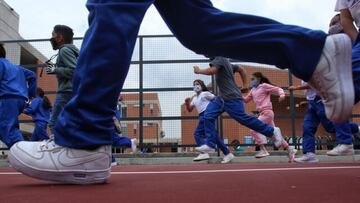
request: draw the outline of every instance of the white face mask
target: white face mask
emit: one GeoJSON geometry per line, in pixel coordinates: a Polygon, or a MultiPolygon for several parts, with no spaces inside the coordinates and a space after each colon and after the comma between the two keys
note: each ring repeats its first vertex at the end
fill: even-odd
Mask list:
{"type": "Polygon", "coordinates": [[[202,91],[202,87],[199,85],[195,85],[194,87],[194,91],[197,93],[201,92],[202,91]]]}
{"type": "Polygon", "coordinates": [[[341,24],[339,22],[338,24],[332,25],[329,29],[328,34],[332,35],[333,34],[338,34],[342,32],[343,32],[343,28],[341,24]]]}

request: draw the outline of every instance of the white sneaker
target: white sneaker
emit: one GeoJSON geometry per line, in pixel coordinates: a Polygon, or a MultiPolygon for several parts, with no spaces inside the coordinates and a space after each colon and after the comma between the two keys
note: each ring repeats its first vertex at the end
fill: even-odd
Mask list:
{"type": "Polygon", "coordinates": [[[271,155],[267,152],[269,151],[261,150],[259,152],[255,154],[255,158],[261,158],[271,155]]]}
{"type": "Polygon", "coordinates": [[[227,154],[226,156],[224,156],[222,161],[220,162],[223,164],[229,163],[231,160],[235,158],[235,156],[231,153],[227,154]]]}
{"type": "Polygon", "coordinates": [[[135,138],[131,139],[131,145],[132,153],[136,153],[137,151],[137,140],[138,139],[135,138]]]}
{"type": "Polygon", "coordinates": [[[112,161],[111,166],[117,166],[117,162],[115,162],[117,161],[113,162],[112,161]]]}
{"type": "Polygon", "coordinates": [[[330,156],[341,156],[354,155],[354,151],[353,144],[347,145],[349,144],[338,144],[335,148],[330,151],[327,152],[327,155],[330,156]]]}
{"type": "Polygon", "coordinates": [[[198,155],[198,156],[193,159],[193,161],[198,161],[209,160],[210,158],[209,154],[207,153],[202,153],[198,155]]]}
{"type": "Polygon", "coordinates": [[[317,154],[311,153],[313,152],[309,152],[307,153],[302,156],[298,158],[295,158],[294,161],[298,163],[318,163],[319,161],[319,160],[316,155],[317,154]]]}
{"type": "Polygon", "coordinates": [[[297,149],[294,148],[296,147],[290,146],[288,148],[288,162],[291,163],[294,161],[296,153],[297,153],[297,149]]]}
{"type": "Polygon", "coordinates": [[[280,128],[276,127],[274,127],[274,131],[273,134],[274,134],[272,138],[273,142],[276,148],[277,146],[277,148],[281,147],[283,139],[280,128]]]}
{"type": "Polygon", "coordinates": [[[59,146],[51,138],[50,140],[39,142],[34,142],[22,141],[17,143],[12,146],[9,152],[9,161],[14,168],[24,174],[34,178],[51,181],[74,184],[85,184],[104,183],[110,176],[111,166],[111,146],[102,146],[95,150],[87,150],[75,149],[59,146]]]}
{"type": "Polygon", "coordinates": [[[202,145],[199,147],[195,147],[195,149],[197,152],[204,153],[214,153],[215,151],[216,150],[212,148],[205,144],[203,145],[202,145]]]}
{"type": "Polygon", "coordinates": [[[330,120],[338,122],[344,122],[350,117],[354,103],[354,88],[352,74],[352,65],[351,61],[352,51],[352,44],[350,38],[345,34],[335,34],[327,37],[320,60],[311,78],[308,82],[309,85],[318,91],[323,100],[327,117],[330,120]]]}

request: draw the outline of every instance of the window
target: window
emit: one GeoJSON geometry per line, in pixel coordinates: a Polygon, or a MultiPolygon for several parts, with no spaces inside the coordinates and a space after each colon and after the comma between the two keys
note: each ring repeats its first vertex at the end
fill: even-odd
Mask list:
{"type": "Polygon", "coordinates": [[[123,118],[127,118],[128,114],[127,110],[127,106],[122,106],[121,109],[121,117],[123,118]]]}
{"type": "Polygon", "coordinates": [[[137,124],[134,124],[133,127],[133,133],[135,137],[137,130],[137,124]]]}
{"type": "Polygon", "coordinates": [[[153,114],[154,112],[154,104],[151,103],[150,106],[150,114],[153,114]]]}

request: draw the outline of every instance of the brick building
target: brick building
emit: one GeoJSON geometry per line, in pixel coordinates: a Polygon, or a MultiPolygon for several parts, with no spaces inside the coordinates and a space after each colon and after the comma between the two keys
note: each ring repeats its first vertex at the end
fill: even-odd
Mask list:
{"type": "MultiPolygon", "coordinates": [[[[279,103],[277,96],[272,95],[271,98],[275,115],[275,125],[281,128],[283,136],[288,137],[292,137],[291,119],[283,117],[286,116],[290,116],[290,95],[288,91],[285,91],[286,97],[285,101],[279,103]]],[[[225,143],[231,143],[235,140],[237,140],[241,143],[249,143],[245,140],[249,140],[250,136],[250,130],[230,118],[224,118],[222,122],[223,135],[225,143]]],[[[250,78],[253,73],[259,71],[269,78],[272,84],[281,87],[288,87],[289,82],[288,71],[273,68],[265,66],[265,67],[254,65],[243,65],[248,73],[248,78],[250,78]]],[[[302,137],[302,125],[303,117],[307,109],[307,102],[302,90],[294,92],[295,102],[295,136],[302,137]]],[[[182,120],[181,125],[182,134],[181,139],[182,144],[195,144],[193,136],[197,123],[197,120],[182,120]]],[[[253,115],[256,111],[255,104],[252,102],[245,104],[245,111],[253,115]]],[[[198,112],[194,111],[190,113],[186,110],[184,103],[181,107],[182,116],[196,116],[198,112]]],[[[333,136],[328,133],[320,126],[317,132],[317,136],[333,136]]],[[[237,86],[243,86],[240,77],[237,73],[236,78],[237,86]]],[[[301,81],[295,77],[293,77],[293,85],[300,85],[301,81]]],[[[360,109],[358,107],[354,109],[354,114],[358,114],[360,109]]],[[[228,116],[225,112],[222,116],[226,117],[228,116]]],[[[188,148],[187,151],[192,151],[192,148],[188,148]]],[[[360,119],[352,119],[356,122],[360,119]]]]}

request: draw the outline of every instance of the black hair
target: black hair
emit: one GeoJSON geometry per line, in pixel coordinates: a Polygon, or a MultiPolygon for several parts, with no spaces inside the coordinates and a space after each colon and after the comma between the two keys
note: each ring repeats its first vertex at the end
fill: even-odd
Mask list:
{"type": "Polygon", "coordinates": [[[74,34],[72,28],[69,27],[65,25],[55,25],[54,28],[53,32],[61,35],[62,35],[64,39],[65,44],[68,44],[73,43],[73,38],[74,34]]]}
{"type": "Polygon", "coordinates": [[[6,56],[6,51],[3,44],[0,43],[0,58],[5,58],[6,56]]]}
{"type": "Polygon", "coordinates": [[[259,81],[260,84],[264,83],[271,84],[271,83],[267,77],[265,76],[260,72],[256,72],[252,74],[254,75],[253,76],[260,79],[260,83],[259,81]]]}
{"type": "Polygon", "coordinates": [[[335,15],[334,15],[331,20],[329,26],[335,25],[337,23],[339,23],[334,20],[338,17],[340,20],[340,13],[339,13],[335,15]]]}
{"type": "Polygon", "coordinates": [[[198,79],[196,79],[195,81],[194,79],[193,85],[195,85],[195,82],[198,82],[200,85],[202,89],[202,91],[209,91],[205,84],[202,80],[198,79]]]}
{"type": "Polygon", "coordinates": [[[52,108],[52,105],[48,97],[44,95],[46,94],[45,93],[43,89],[41,88],[37,88],[37,93],[39,97],[43,99],[43,107],[47,109],[52,108]]]}

